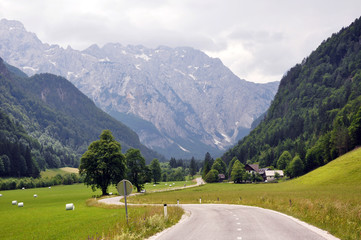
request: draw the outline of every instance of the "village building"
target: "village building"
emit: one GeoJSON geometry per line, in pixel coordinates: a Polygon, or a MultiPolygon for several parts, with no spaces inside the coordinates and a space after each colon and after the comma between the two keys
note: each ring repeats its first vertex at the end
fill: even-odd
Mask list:
{"type": "Polygon", "coordinates": [[[225,175],[223,174],[218,174],[219,183],[220,182],[221,182],[226,179],[225,175]]]}
{"type": "Polygon", "coordinates": [[[266,182],[275,180],[276,176],[276,173],[278,173],[279,177],[284,177],[284,173],[283,170],[272,170],[269,168],[259,168],[259,164],[246,164],[245,166],[245,170],[250,173],[257,173],[261,175],[264,181],[266,181],[266,182]]]}
{"type": "Polygon", "coordinates": [[[245,170],[250,173],[255,172],[253,173],[258,173],[259,171],[259,164],[246,164],[245,166],[245,170]]]}
{"type": "Polygon", "coordinates": [[[278,173],[279,177],[284,177],[284,173],[283,170],[266,170],[263,177],[265,181],[272,181],[276,179],[276,173],[278,173]]]}

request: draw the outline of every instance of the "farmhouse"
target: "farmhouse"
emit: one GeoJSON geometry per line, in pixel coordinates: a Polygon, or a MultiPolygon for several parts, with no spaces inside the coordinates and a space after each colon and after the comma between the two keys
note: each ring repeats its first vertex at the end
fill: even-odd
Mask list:
{"type": "Polygon", "coordinates": [[[225,175],[223,174],[218,174],[218,178],[220,182],[221,182],[226,179],[225,175]]]}
{"type": "Polygon", "coordinates": [[[279,175],[279,177],[283,177],[284,176],[284,172],[281,170],[267,170],[263,173],[265,174],[261,177],[263,177],[265,181],[270,181],[275,180],[276,176],[277,173],[279,175]]]}
{"type": "Polygon", "coordinates": [[[257,173],[261,175],[264,181],[271,181],[275,179],[276,175],[276,172],[279,176],[280,177],[284,177],[284,172],[281,170],[272,170],[269,168],[259,168],[259,164],[246,164],[245,166],[245,170],[250,173],[257,173]]]}
{"type": "Polygon", "coordinates": [[[253,173],[258,173],[259,171],[259,164],[246,164],[245,166],[245,170],[250,173],[255,172],[253,173]]]}

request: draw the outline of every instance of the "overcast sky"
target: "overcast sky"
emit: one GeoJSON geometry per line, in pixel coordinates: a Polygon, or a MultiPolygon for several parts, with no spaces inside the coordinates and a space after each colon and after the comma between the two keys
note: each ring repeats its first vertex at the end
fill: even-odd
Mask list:
{"type": "Polygon", "coordinates": [[[63,47],[70,45],[73,49],[82,50],[95,43],[101,46],[109,42],[117,42],[123,45],[143,45],[149,48],[155,48],[161,45],[173,47],[188,46],[202,50],[212,57],[217,57],[237,75],[243,79],[254,82],[260,82],[279,81],[285,72],[310,54],[322,41],[341,29],[348,26],[357,18],[361,16],[361,0],[223,0],[0,0],[0,18],[21,21],[27,30],[36,33],[41,41],[51,44],[58,44],[63,47]]]}

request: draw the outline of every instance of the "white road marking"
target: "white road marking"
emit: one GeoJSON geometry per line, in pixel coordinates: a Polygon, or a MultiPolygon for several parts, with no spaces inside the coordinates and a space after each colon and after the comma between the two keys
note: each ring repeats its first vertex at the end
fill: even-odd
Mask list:
{"type": "Polygon", "coordinates": [[[241,228],[237,228],[237,231],[241,231],[242,229],[241,228]]]}

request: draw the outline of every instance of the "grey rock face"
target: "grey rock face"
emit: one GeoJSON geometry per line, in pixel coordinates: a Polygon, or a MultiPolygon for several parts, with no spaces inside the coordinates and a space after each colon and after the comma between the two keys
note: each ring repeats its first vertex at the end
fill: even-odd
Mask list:
{"type": "Polygon", "coordinates": [[[277,90],[278,83],[258,84],[239,79],[218,59],[211,58],[199,50],[187,47],[171,48],[161,46],[155,49],[151,49],[140,46],[125,46],[115,43],[110,43],[100,48],[95,44],[83,51],[74,50],[70,47],[65,49],[55,45],[44,44],[32,33],[27,32],[21,23],[2,19],[0,23],[0,55],[10,64],[18,67],[29,75],[43,72],[47,72],[64,76],[97,104],[101,108],[134,129],[138,134],[143,144],[163,154],[167,157],[189,157],[193,156],[203,158],[206,151],[216,155],[235,143],[248,132],[254,119],[266,111],[277,90]]]}

